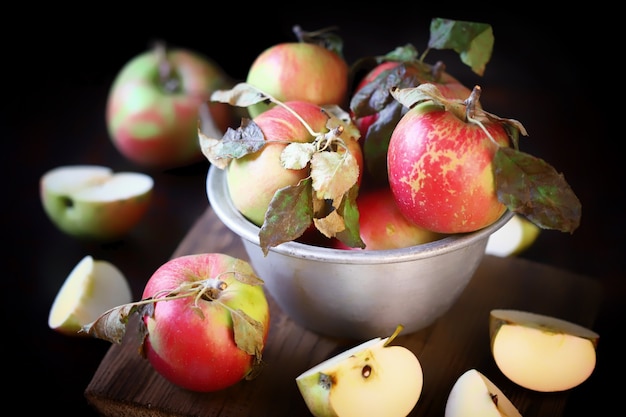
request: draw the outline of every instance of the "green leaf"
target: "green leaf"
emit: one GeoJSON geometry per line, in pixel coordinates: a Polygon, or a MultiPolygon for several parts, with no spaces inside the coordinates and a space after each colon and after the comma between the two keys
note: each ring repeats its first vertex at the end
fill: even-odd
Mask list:
{"type": "Polygon", "coordinates": [[[430,38],[427,46],[432,49],[452,49],[459,54],[462,61],[472,69],[478,75],[483,75],[487,64],[491,57],[493,49],[494,39],[493,30],[490,24],[483,23],[451,20],[449,19],[435,18],[431,20],[430,33],[430,38]]]}
{"type": "Polygon", "coordinates": [[[356,202],[359,187],[356,183],[347,194],[338,209],[338,212],[342,215],[345,226],[344,230],[336,234],[336,237],[345,244],[351,247],[358,247],[364,249],[366,245],[360,237],[359,214],[358,208],[356,202]]]}
{"type": "Polygon", "coordinates": [[[572,233],[579,227],[581,215],[581,203],[563,176],[550,165],[543,160],[509,147],[500,147],[494,156],[494,172],[498,199],[512,211],[523,215],[538,226],[544,229],[552,229],[572,233]]]}
{"type": "Polygon", "coordinates": [[[282,243],[295,240],[303,234],[312,223],[313,214],[312,191],[312,180],[308,178],[301,181],[295,186],[288,186],[277,190],[272,199],[265,214],[264,222],[260,230],[259,235],[260,245],[265,256],[269,252],[269,248],[276,246],[282,243]]]}

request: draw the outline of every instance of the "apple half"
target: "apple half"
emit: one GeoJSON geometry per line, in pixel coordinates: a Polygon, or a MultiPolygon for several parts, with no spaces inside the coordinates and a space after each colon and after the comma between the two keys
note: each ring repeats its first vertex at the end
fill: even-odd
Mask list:
{"type": "Polygon", "coordinates": [[[513,382],[525,388],[541,392],[552,392],[568,390],[582,383],[592,374],[596,364],[596,352],[599,336],[596,332],[577,324],[554,317],[525,311],[506,309],[495,309],[490,312],[489,322],[491,351],[496,364],[503,374],[513,382]]]}
{"type": "Polygon", "coordinates": [[[515,214],[511,219],[489,237],[486,249],[487,254],[503,257],[518,255],[530,247],[536,240],[540,233],[541,229],[532,222],[519,214],[515,214]]]}
{"type": "Polygon", "coordinates": [[[132,292],[129,284],[122,272],[113,264],[104,260],[96,260],[91,256],[87,255],[74,267],[64,282],[56,296],[49,312],[48,324],[50,328],[61,333],[74,336],[88,335],[79,331],[83,326],[96,320],[100,315],[108,310],[117,306],[130,303],[132,299],[132,292]]]}
{"type": "Polygon", "coordinates": [[[460,376],[453,386],[448,396],[445,408],[445,417],[521,417],[521,415],[514,405],[496,385],[480,372],[475,369],[469,369],[460,376]]]}
{"type": "Polygon", "coordinates": [[[406,417],[419,401],[423,385],[423,374],[421,364],[413,352],[405,347],[397,345],[393,346],[388,345],[390,338],[377,337],[358,345],[320,363],[298,376],[296,382],[302,396],[311,413],[317,417],[360,417],[368,415],[395,417],[406,417]]]}
{"type": "Polygon", "coordinates": [[[95,165],[69,165],[55,168],[43,174],[40,181],[40,196],[45,212],[54,224],[62,231],[74,237],[104,241],[111,241],[123,237],[139,222],[149,207],[154,183],[152,177],[144,173],[132,172],[122,172],[114,173],[111,168],[95,165]]]}

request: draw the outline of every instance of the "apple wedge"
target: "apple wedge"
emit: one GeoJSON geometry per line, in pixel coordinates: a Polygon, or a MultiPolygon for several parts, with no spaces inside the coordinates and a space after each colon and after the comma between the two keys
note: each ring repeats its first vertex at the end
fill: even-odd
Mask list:
{"type": "Polygon", "coordinates": [[[541,229],[536,225],[521,215],[516,214],[506,223],[489,237],[486,249],[487,254],[503,257],[518,255],[530,247],[536,240],[540,233],[541,229]]]}
{"type": "Polygon", "coordinates": [[[514,405],[496,385],[480,372],[475,369],[469,369],[460,376],[452,387],[447,400],[445,408],[445,417],[521,417],[521,415],[514,405]]]}
{"type": "Polygon", "coordinates": [[[153,178],[144,173],[130,172],[115,173],[108,167],[93,165],[71,165],[54,168],[42,175],[40,182],[40,196],[44,210],[53,223],[62,231],[74,237],[103,241],[111,241],[123,237],[138,223],[148,209],[154,184],[153,178]]]}
{"type": "Polygon", "coordinates": [[[104,260],[94,260],[92,256],[87,255],[74,267],[64,282],[56,296],[49,313],[48,324],[50,328],[61,333],[74,336],[88,335],[79,331],[83,326],[96,320],[101,314],[114,307],[132,302],[132,291],[123,273],[113,264],[104,260]]]}
{"type": "Polygon", "coordinates": [[[313,367],[296,378],[297,386],[311,413],[317,417],[362,417],[368,415],[394,417],[406,417],[419,401],[423,385],[423,374],[421,365],[414,353],[405,347],[388,345],[392,337],[384,338],[379,337],[367,341],[343,352],[313,367]]]}
{"type": "Polygon", "coordinates": [[[528,389],[541,392],[552,392],[568,390],[582,383],[592,374],[596,364],[596,350],[600,335],[588,328],[558,318],[525,311],[506,309],[495,309],[490,312],[489,322],[491,351],[496,364],[503,374],[513,382],[528,389]]]}

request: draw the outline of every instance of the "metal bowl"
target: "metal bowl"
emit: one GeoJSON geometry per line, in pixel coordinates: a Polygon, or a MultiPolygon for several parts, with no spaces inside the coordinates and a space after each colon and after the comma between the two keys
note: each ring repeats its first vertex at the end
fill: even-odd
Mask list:
{"type": "Polygon", "coordinates": [[[259,244],[259,228],[244,217],[234,206],[229,194],[224,170],[210,166],[206,184],[209,203],[220,220],[241,239],[252,266],[265,283],[265,288],[287,316],[302,326],[321,335],[359,340],[390,336],[399,324],[404,326],[403,335],[426,328],[450,308],[466,287],[484,256],[489,236],[505,224],[513,214],[508,210],[496,223],[475,232],[448,236],[433,242],[400,249],[361,251],[345,250],[314,246],[296,242],[288,242],[272,247],[265,257],[259,244]]]}

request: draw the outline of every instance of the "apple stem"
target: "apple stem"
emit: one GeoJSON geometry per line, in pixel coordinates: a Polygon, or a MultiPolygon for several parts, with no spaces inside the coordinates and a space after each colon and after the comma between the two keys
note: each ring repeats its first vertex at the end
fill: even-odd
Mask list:
{"type": "Polygon", "coordinates": [[[400,333],[404,328],[404,326],[400,324],[400,325],[397,326],[393,334],[392,335],[388,337],[387,341],[385,342],[385,346],[388,346],[400,333]]]}
{"type": "Polygon", "coordinates": [[[154,46],[154,50],[157,57],[159,74],[159,78],[165,90],[169,92],[173,92],[179,90],[179,82],[176,78],[172,76],[173,72],[172,66],[167,56],[167,49],[165,43],[161,41],[157,41],[154,46]]]}
{"type": "Polygon", "coordinates": [[[464,102],[466,106],[466,117],[467,121],[476,124],[483,130],[486,135],[491,141],[494,144],[498,147],[500,146],[497,142],[488,131],[485,127],[482,122],[474,117],[476,114],[476,107],[479,101],[482,89],[479,85],[475,85],[470,95],[464,102]]]}

